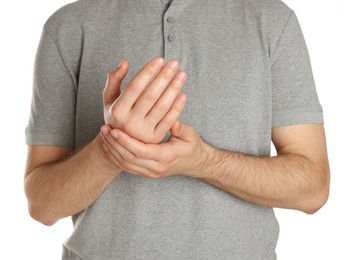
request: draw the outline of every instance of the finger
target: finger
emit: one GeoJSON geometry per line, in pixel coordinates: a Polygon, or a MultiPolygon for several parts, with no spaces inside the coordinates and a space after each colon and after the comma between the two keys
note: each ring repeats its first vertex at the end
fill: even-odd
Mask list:
{"type": "Polygon", "coordinates": [[[171,133],[175,133],[177,130],[178,132],[181,127],[181,123],[182,124],[180,120],[178,120],[180,119],[176,120],[174,124],[172,125],[171,130],[170,128],[171,133]]]}
{"type": "MultiPolygon", "coordinates": [[[[156,102],[160,97],[166,88],[174,78],[177,71],[179,65],[178,61],[173,59],[169,61],[163,68],[160,72],[143,92],[136,102],[136,103],[132,110],[138,114],[145,116],[150,110],[156,102]]],[[[164,112],[166,113],[168,111],[168,110],[164,112]]]]}
{"type": "Polygon", "coordinates": [[[186,80],[187,80],[187,75],[185,71],[179,71],[178,73],[171,83],[157,102],[149,112],[146,117],[146,120],[152,124],[157,125],[160,120],[164,117],[165,117],[167,113],[170,109],[178,96],[180,91],[184,85],[186,80]]]}
{"type": "Polygon", "coordinates": [[[119,153],[117,153],[115,149],[108,143],[104,143],[103,147],[105,150],[109,158],[122,170],[129,173],[143,177],[149,172],[147,169],[140,167],[136,165],[131,164],[126,162],[119,153]]]}
{"type": "Polygon", "coordinates": [[[160,136],[164,136],[172,127],[184,109],[186,105],[187,99],[187,95],[183,93],[178,96],[178,97],[175,101],[172,107],[168,113],[157,125],[155,129],[155,135],[160,136]]]}
{"type": "Polygon", "coordinates": [[[119,160],[120,159],[120,155],[117,152],[113,146],[112,142],[108,140],[108,138],[109,132],[107,135],[105,132],[101,131],[100,133],[104,143],[105,148],[106,148],[111,152],[115,159],[116,160],[118,159],[119,163],[122,160],[119,160]]]}
{"type": "Polygon", "coordinates": [[[134,155],[126,150],[127,151],[122,151],[126,148],[121,147],[121,146],[117,140],[110,134],[110,130],[107,130],[110,128],[102,126],[104,127],[101,128],[101,135],[104,142],[106,144],[113,154],[115,156],[118,158],[118,157],[122,156],[125,158],[127,157],[131,159],[134,155]],[[122,155],[121,151],[122,152],[124,153],[122,155]]]}
{"type": "Polygon", "coordinates": [[[152,170],[158,166],[158,163],[152,160],[147,160],[138,158],[133,154],[118,143],[115,139],[113,141],[110,134],[103,134],[102,138],[103,138],[105,148],[108,153],[108,155],[118,167],[125,171],[132,173],[136,173],[141,176],[148,177],[153,177],[152,170]]]}
{"type": "Polygon", "coordinates": [[[107,136],[109,135],[109,133],[112,129],[110,125],[103,125],[101,128],[100,135],[104,142],[104,143],[108,144],[111,143],[107,140],[107,136]]]}
{"type": "Polygon", "coordinates": [[[126,150],[123,146],[119,144],[113,148],[108,142],[107,148],[113,157],[113,159],[118,161],[117,165],[123,170],[130,173],[144,177],[151,178],[161,177],[161,174],[155,173],[155,169],[161,169],[160,163],[152,160],[142,159],[136,157],[130,152],[126,150]]]}
{"type": "Polygon", "coordinates": [[[103,146],[104,150],[105,150],[107,155],[115,165],[119,167],[121,170],[121,166],[117,159],[112,153],[108,147],[108,145],[104,143],[103,146]]]}
{"type": "Polygon", "coordinates": [[[127,170],[127,165],[131,163],[126,161],[126,157],[129,157],[130,159],[134,157],[134,155],[130,153],[124,148],[113,138],[109,137],[110,136],[109,132],[108,134],[103,134],[102,136],[104,143],[104,147],[106,151],[109,151],[109,155],[112,160],[123,170],[127,170]]]}
{"type": "Polygon", "coordinates": [[[130,111],[137,99],[143,91],[147,85],[157,74],[162,68],[164,64],[164,61],[162,57],[156,57],[146,64],[130,81],[124,90],[119,97],[118,105],[120,110],[125,110],[130,111]]]}
{"type": "Polygon", "coordinates": [[[107,133],[113,129],[111,126],[112,125],[106,124],[104,124],[103,126],[102,124],[101,131],[106,134],[107,133]]]}
{"type": "Polygon", "coordinates": [[[135,175],[147,178],[155,178],[155,175],[149,170],[145,168],[132,164],[128,164],[124,170],[125,171],[134,175],[135,175]]]}
{"type": "MultiPolygon", "coordinates": [[[[114,130],[107,133],[108,128],[102,127],[101,132],[102,137],[104,142],[110,149],[114,156],[118,158],[122,158],[121,162],[126,161],[130,163],[141,165],[144,165],[144,158],[140,158],[136,157],[134,153],[127,148],[120,144],[113,135],[116,135],[117,130],[114,130]]],[[[136,139],[130,138],[132,139],[137,141],[136,139]]]]}
{"type": "Polygon", "coordinates": [[[170,130],[172,135],[178,138],[182,139],[186,141],[190,141],[196,138],[200,138],[199,137],[195,130],[190,126],[181,122],[182,121],[177,120],[177,121],[172,127],[170,130]]]}
{"type": "Polygon", "coordinates": [[[150,144],[146,144],[136,139],[131,137],[122,131],[117,129],[113,129],[111,133],[119,144],[132,153],[136,157],[140,159],[153,160],[154,160],[155,154],[159,152],[158,147],[158,145],[150,144]]]}
{"type": "Polygon", "coordinates": [[[129,65],[127,60],[122,60],[120,64],[115,70],[110,72],[108,75],[107,80],[103,94],[103,98],[104,104],[109,104],[113,103],[115,99],[117,99],[120,94],[120,90],[121,84],[128,72],[129,65]]]}

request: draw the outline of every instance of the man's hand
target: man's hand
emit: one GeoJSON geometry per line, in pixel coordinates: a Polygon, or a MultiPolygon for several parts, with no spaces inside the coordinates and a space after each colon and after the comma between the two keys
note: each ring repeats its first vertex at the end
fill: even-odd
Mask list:
{"type": "Polygon", "coordinates": [[[185,94],[178,94],[185,83],[187,76],[186,71],[179,71],[177,74],[179,63],[175,60],[170,60],[164,67],[164,62],[161,57],[157,57],[146,64],[130,81],[122,93],[120,93],[121,84],[128,71],[128,63],[125,59],[116,70],[109,73],[103,96],[104,106],[104,113],[105,123],[110,125],[114,128],[119,128],[132,137],[146,143],[160,143],[164,137],[173,125],[183,110],[185,106],[187,98],[185,94]]]}
{"type": "Polygon", "coordinates": [[[314,213],[326,203],[329,192],[330,173],[328,164],[323,126],[319,124],[296,125],[274,128],[272,138],[279,155],[272,157],[259,157],[251,155],[218,149],[203,142],[194,129],[177,121],[171,129],[172,135],[166,144],[145,144],[116,129],[109,131],[109,127],[103,125],[101,133],[106,152],[111,159],[123,170],[138,175],[151,178],[157,178],[179,174],[200,179],[247,201],[263,206],[297,209],[310,214],[314,213]]]}
{"type": "Polygon", "coordinates": [[[208,149],[208,145],[201,139],[196,131],[192,127],[182,123],[177,120],[171,129],[171,135],[167,143],[157,144],[146,144],[135,139],[118,129],[111,129],[109,125],[104,125],[101,129],[101,135],[105,143],[104,146],[108,155],[120,169],[133,174],[149,178],[159,178],[178,174],[182,174],[190,176],[197,177],[201,165],[207,157],[208,149]]]}

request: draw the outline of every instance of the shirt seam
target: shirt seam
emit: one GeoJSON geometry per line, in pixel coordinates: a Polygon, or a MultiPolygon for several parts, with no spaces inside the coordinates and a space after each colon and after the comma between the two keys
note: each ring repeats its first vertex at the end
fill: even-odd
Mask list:
{"type": "Polygon", "coordinates": [[[76,92],[77,86],[74,81],[73,77],[69,71],[66,65],[60,52],[57,44],[52,36],[46,28],[45,25],[43,28],[44,32],[48,34],[49,37],[53,43],[60,58],[60,60],[63,66],[66,73],[68,73],[69,76],[70,74],[70,78],[72,83],[75,88],[75,92],[76,92]]]}
{"type": "Polygon", "coordinates": [[[294,13],[293,9],[290,13],[290,14],[283,29],[279,38],[276,44],[272,57],[270,57],[271,61],[271,67],[275,64],[275,60],[274,62],[273,58],[274,57],[276,52],[277,52],[278,47],[283,38],[283,36],[288,26],[289,22],[291,19],[294,13]]]}

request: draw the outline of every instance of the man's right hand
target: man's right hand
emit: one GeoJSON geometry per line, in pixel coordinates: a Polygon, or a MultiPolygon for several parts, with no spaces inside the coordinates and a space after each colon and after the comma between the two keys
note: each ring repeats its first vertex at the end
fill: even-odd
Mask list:
{"type": "Polygon", "coordinates": [[[131,136],[145,143],[160,143],[164,137],[176,121],[186,105],[186,94],[178,94],[185,83],[187,76],[186,71],[178,71],[179,63],[175,60],[170,60],[165,66],[162,57],[157,57],[146,64],[129,82],[122,93],[120,93],[121,84],[128,71],[128,63],[125,59],[117,69],[109,73],[103,96],[104,106],[104,113],[105,123],[110,125],[114,128],[119,128],[131,136]]]}

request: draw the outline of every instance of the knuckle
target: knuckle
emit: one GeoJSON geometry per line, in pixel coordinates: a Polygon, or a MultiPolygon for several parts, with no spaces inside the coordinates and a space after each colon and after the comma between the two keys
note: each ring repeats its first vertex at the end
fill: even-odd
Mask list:
{"type": "Polygon", "coordinates": [[[112,106],[111,109],[111,113],[114,118],[118,117],[120,113],[120,110],[118,106],[112,106]]]}
{"type": "Polygon", "coordinates": [[[174,76],[175,75],[175,71],[171,70],[173,69],[167,68],[161,73],[161,78],[166,81],[170,81],[174,76]]]}
{"type": "Polygon", "coordinates": [[[177,100],[176,100],[173,106],[173,110],[174,110],[178,113],[180,113],[184,110],[185,106],[185,104],[180,102],[177,100]]]}
{"type": "Polygon", "coordinates": [[[167,104],[158,104],[156,107],[157,111],[163,114],[166,114],[169,110],[169,108],[167,104]]]}
{"type": "Polygon", "coordinates": [[[155,102],[156,98],[156,94],[152,92],[149,91],[145,93],[145,97],[144,98],[148,101],[146,102],[151,102],[151,103],[155,102]]]}
{"type": "Polygon", "coordinates": [[[155,168],[154,171],[157,175],[159,175],[164,174],[166,170],[164,166],[159,166],[155,168]]]}
{"type": "Polygon", "coordinates": [[[177,92],[179,92],[182,87],[183,87],[184,84],[185,83],[179,80],[173,80],[171,84],[170,85],[170,89],[171,87],[172,91],[177,92]]]}
{"type": "Polygon", "coordinates": [[[169,131],[171,127],[172,126],[169,126],[164,123],[163,126],[161,124],[158,128],[154,133],[153,139],[153,143],[155,143],[157,144],[161,142],[169,131]]]}
{"type": "Polygon", "coordinates": [[[144,71],[147,75],[147,76],[152,77],[153,77],[157,74],[158,70],[158,67],[157,67],[153,65],[150,65],[146,66],[146,67],[144,71]]]}
{"type": "Polygon", "coordinates": [[[168,128],[168,130],[170,129],[175,122],[176,120],[175,118],[169,117],[170,118],[165,118],[164,122],[165,124],[168,128]]]}
{"type": "MultiPolygon", "coordinates": [[[[155,132],[153,136],[152,138],[151,136],[150,143],[156,144],[161,142],[163,138],[166,133],[163,135],[158,132],[155,132]]],[[[148,156],[147,152],[145,152],[144,155],[146,157],[148,156]]]]}
{"type": "Polygon", "coordinates": [[[168,152],[167,154],[166,152],[164,159],[166,163],[170,163],[174,162],[175,158],[175,157],[174,153],[168,152]]]}
{"type": "Polygon", "coordinates": [[[129,170],[130,165],[127,161],[123,161],[121,164],[122,168],[125,170],[129,170]]]}
{"type": "Polygon", "coordinates": [[[132,82],[131,81],[127,87],[128,91],[131,91],[133,93],[139,93],[140,91],[141,86],[137,82],[133,81],[132,82]]]}
{"type": "Polygon", "coordinates": [[[142,148],[140,148],[137,152],[137,156],[140,158],[146,158],[147,156],[147,154],[146,149],[142,148]]]}

